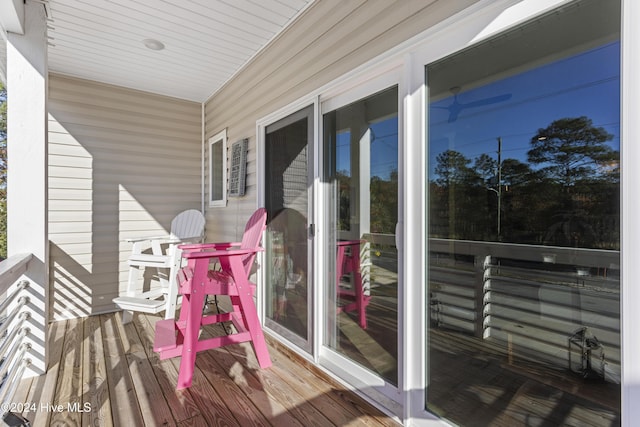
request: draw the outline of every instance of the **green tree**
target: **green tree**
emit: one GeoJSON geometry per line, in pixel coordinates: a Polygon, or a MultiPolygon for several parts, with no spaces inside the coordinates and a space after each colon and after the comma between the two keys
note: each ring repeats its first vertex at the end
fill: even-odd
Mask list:
{"type": "Polygon", "coordinates": [[[446,186],[456,184],[468,184],[472,181],[471,177],[476,176],[474,172],[468,165],[472,162],[458,151],[452,150],[447,150],[437,155],[436,162],[435,173],[440,177],[436,180],[439,185],[446,186]]]}
{"type": "Polygon", "coordinates": [[[475,159],[473,168],[478,175],[485,181],[486,185],[490,185],[492,180],[496,180],[497,172],[497,161],[485,153],[484,153],[475,159]]]}
{"type": "MultiPolygon", "coordinates": [[[[482,170],[478,171],[468,165],[472,162],[460,152],[453,150],[446,150],[436,156],[435,172],[438,177],[432,182],[431,199],[431,228],[433,236],[460,239],[486,240],[495,235],[495,227],[489,210],[491,209],[485,179],[489,172],[482,170]],[[460,212],[473,212],[473,215],[459,215],[460,212]]],[[[487,169],[495,165],[487,155],[486,158],[476,159],[476,165],[482,164],[481,169],[487,169]]]]}
{"type": "Polygon", "coordinates": [[[568,188],[581,179],[598,175],[601,168],[618,159],[618,153],[605,143],[614,137],[603,128],[593,126],[592,120],[584,116],[574,118],[564,118],[553,121],[547,128],[540,128],[531,140],[531,148],[528,152],[528,159],[530,163],[543,166],[541,170],[545,175],[568,188]]]}
{"type": "Polygon", "coordinates": [[[388,181],[377,176],[372,177],[370,183],[370,207],[371,221],[370,225],[372,233],[388,233],[390,234],[395,232],[395,226],[398,220],[397,210],[398,202],[398,175],[397,170],[393,170],[390,175],[388,181]]]}
{"type": "Polygon", "coordinates": [[[6,90],[1,81],[0,84],[0,258],[6,258],[7,254],[7,206],[6,202],[7,166],[7,132],[6,121],[7,113],[6,90]]]}
{"type": "Polygon", "coordinates": [[[546,216],[549,220],[542,236],[542,244],[579,247],[598,247],[615,248],[619,239],[619,224],[609,218],[618,217],[617,205],[615,199],[619,193],[619,153],[606,143],[614,138],[604,128],[594,126],[591,119],[583,116],[575,118],[564,118],[553,121],[548,127],[539,129],[531,139],[531,149],[527,152],[529,162],[541,166],[539,172],[546,183],[547,194],[551,192],[546,216]]]}
{"type": "Polygon", "coordinates": [[[350,224],[351,219],[350,214],[351,183],[351,178],[348,171],[337,171],[335,176],[338,187],[338,230],[347,231],[351,229],[350,224]]]}
{"type": "Polygon", "coordinates": [[[483,240],[496,240],[498,214],[501,223],[499,240],[505,242],[595,248],[618,249],[619,235],[619,153],[608,142],[614,137],[600,127],[594,126],[591,119],[585,117],[557,119],[531,137],[527,163],[511,158],[503,159],[500,164],[488,153],[483,153],[472,159],[455,150],[446,150],[436,155],[435,176],[430,183],[430,230],[432,236],[456,239],[483,240]],[[498,193],[498,170],[501,176],[498,193]]]}

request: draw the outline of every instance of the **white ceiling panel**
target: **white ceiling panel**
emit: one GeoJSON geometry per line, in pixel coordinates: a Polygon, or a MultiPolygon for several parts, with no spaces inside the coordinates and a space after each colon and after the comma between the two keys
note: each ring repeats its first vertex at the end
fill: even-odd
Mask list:
{"type": "Polygon", "coordinates": [[[88,0],[49,0],[50,24],[49,70],[54,72],[200,102],[205,100],[214,93],[307,7],[313,0],[88,0]],[[163,50],[150,50],[143,42],[148,39],[157,40],[165,46],[163,50]]]}

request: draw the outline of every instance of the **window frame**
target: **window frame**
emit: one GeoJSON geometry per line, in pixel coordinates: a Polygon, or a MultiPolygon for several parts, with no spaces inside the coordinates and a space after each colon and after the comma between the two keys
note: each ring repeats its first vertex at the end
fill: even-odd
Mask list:
{"type": "Polygon", "coordinates": [[[209,207],[226,207],[227,201],[227,129],[224,130],[216,134],[208,139],[208,157],[209,161],[208,180],[208,188],[209,192],[208,203],[209,207]],[[222,155],[219,161],[222,171],[221,183],[214,182],[214,168],[218,163],[214,164],[214,159],[213,152],[215,144],[222,144],[222,155]],[[221,185],[222,193],[222,198],[214,198],[214,185],[221,185]]]}

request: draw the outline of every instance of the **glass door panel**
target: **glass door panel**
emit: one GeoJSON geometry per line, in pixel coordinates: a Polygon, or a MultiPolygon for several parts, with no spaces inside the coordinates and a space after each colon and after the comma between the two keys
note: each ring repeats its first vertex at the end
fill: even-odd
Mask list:
{"type": "Polygon", "coordinates": [[[310,350],[310,310],[311,286],[310,241],[308,237],[310,199],[312,153],[311,144],[313,140],[313,107],[309,107],[266,127],[265,140],[265,207],[268,213],[268,220],[266,238],[266,325],[304,348],[310,350]]]}
{"type": "Polygon", "coordinates": [[[327,311],[325,345],[376,374],[392,385],[398,385],[398,255],[395,244],[395,230],[398,219],[398,93],[397,86],[323,115],[324,139],[324,180],[330,188],[327,206],[328,234],[327,255],[330,267],[326,282],[327,311]]]}
{"type": "Polygon", "coordinates": [[[621,342],[620,331],[620,3],[613,0],[585,0],[571,3],[485,42],[427,66],[429,170],[428,347],[427,409],[459,425],[620,425],[621,342]]]}

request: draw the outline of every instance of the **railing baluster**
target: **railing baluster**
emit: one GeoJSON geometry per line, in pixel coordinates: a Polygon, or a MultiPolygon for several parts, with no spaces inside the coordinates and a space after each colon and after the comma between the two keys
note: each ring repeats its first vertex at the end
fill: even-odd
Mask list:
{"type": "Polygon", "coordinates": [[[20,318],[18,322],[12,330],[0,345],[0,357],[8,353],[6,353],[10,344],[12,343],[18,334],[20,334],[18,340],[22,340],[29,332],[29,328],[23,328],[22,325],[26,319],[30,317],[29,313],[24,312],[19,315],[20,318]]]}
{"type": "MultiPolygon", "coordinates": [[[[28,274],[30,262],[33,258],[33,254],[17,254],[0,263],[0,294],[7,295],[0,304],[0,313],[2,317],[0,325],[0,404],[0,420],[4,420],[9,408],[5,404],[11,402],[23,376],[29,366],[34,364],[28,355],[32,350],[30,340],[32,333],[25,321],[31,317],[29,309],[30,297],[25,290],[34,284],[23,278],[28,274]]],[[[34,325],[37,329],[40,325],[34,325]]]]}
{"type": "MultiPolygon", "coordinates": [[[[21,376],[17,376],[18,372],[24,369],[27,365],[31,363],[30,359],[25,359],[24,356],[31,346],[27,343],[22,343],[18,354],[15,361],[10,369],[6,378],[0,387],[0,402],[5,403],[9,401],[13,396],[8,394],[7,391],[11,388],[13,388],[13,382],[20,382],[21,376]]],[[[1,408],[7,405],[0,405],[1,408]]]]}
{"type": "Polygon", "coordinates": [[[21,280],[18,284],[13,291],[0,305],[0,313],[2,313],[8,308],[11,303],[16,297],[17,295],[29,286],[29,281],[25,280],[21,280]]]}
{"type": "Polygon", "coordinates": [[[13,364],[18,363],[24,355],[23,350],[24,343],[22,343],[23,337],[19,340],[13,341],[13,345],[0,365],[0,379],[4,378],[9,369],[9,366],[13,364]]]}
{"type": "Polygon", "coordinates": [[[15,370],[16,372],[12,374],[12,380],[8,383],[7,390],[5,394],[5,397],[1,400],[2,404],[0,406],[0,419],[4,419],[6,412],[3,408],[9,408],[5,403],[11,403],[21,379],[26,369],[31,363],[31,359],[27,358],[22,360],[15,365],[18,365],[15,370]]]}
{"type": "Polygon", "coordinates": [[[13,319],[19,314],[20,310],[24,306],[29,303],[29,297],[25,296],[21,296],[17,304],[11,313],[5,318],[3,323],[0,326],[0,335],[1,337],[12,323],[13,319]]]}

